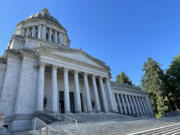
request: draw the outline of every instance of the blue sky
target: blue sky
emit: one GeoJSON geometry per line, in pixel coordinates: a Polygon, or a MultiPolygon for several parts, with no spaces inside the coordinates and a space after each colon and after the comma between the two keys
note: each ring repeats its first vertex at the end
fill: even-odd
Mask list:
{"type": "Polygon", "coordinates": [[[165,70],[171,62],[173,57],[180,54],[180,0],[6,0],[0,2],[0,55],[2,56],[13,33],[18,22],[25,19],[32,14],[40,11],[45,5],[49,10],[50,14],[57,18],[62,25],[67,29],[71,42],[71,48],[81,48],[89,54],[101,60],[105,61],[107,65],[111,67],[112,79],[115,80],[115,75],[123,71],[127,74],[134,83],[138,85],[143,74],[142,69],[143,63],[147,61],[147,57],[151,57],[160,63],[165,70]]]}

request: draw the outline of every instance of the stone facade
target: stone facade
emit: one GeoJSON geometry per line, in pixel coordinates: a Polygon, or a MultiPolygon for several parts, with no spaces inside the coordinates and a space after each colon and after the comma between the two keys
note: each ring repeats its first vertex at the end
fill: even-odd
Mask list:
{"type": "Polygon", "coordinates": [[[6,123],[9,129],[17,131],[31,128],[33,115],[35,112],[49,110],[60,113],[78,113],[85,112],[83,113],[98,112],[117,112],[132,115],[148,115],[153,113],[146,94],[136,87],[126,88],[131,86],[120,85],[110,81],[111,76],[109,67],[105,65],[105,63],[89,55],[80,49],[76,49],[70,48],[70,41],[68,37],[67,32],[63,26],[53,17],[49,13],[46,8],[40,12],[29,17],[24,21],[18,23],[15,32],[10,41],[8,47],[4,53],[4,56],[0,58],[0,113],[6,114],[6,123]],[[124,95],[124,99],[120,97],[124,95]]]}

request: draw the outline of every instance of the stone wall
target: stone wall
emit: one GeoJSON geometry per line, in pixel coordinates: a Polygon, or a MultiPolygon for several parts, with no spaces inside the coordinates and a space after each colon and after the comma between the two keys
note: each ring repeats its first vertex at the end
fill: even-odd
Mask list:
{"type": "Polygon", "coordinates": [[[3,87],[1,92],[0,107],[1,105],[0,110],[1,113],[5,113],[7,115],[12,115],[14,114],[14,110],[16,95],[18,85],[20,70],[21,62],[19,58],[11,56],[9,56],[7,63],[7,67],[4,80],[4,85],[1,87],[3,87]]]}
{"type": "Polygon", "coordinates": [[[36,89],[37,81],[34,80],[37,80],[37,66],[36,59],[34,59],[29,56],[23,56],[22,62],[21,65],[20,79],[19,79],[17,91],[16,96],[16,100],[15,113],[18,114],[31,114],[35,112],[35,103],[34,103],[36,100],[36,89]]]}
{"type": "Polygon", "coordinates": [[[0,98],[1,100],[1,96],[3,87],[4,80],[6,69],[6,64],[1,64],[0,62],[0,98]]]}

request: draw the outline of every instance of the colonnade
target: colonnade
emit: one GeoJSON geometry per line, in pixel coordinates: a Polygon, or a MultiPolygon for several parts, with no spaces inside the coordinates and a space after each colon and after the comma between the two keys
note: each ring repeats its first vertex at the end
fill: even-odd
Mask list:
{"type": "Polygon", "coordinates": [[[115,97],[117,104],[119,113],[124,114],[140,116],[141,115],[148,115],[153,113],[151,107],[150,109],[150,105],[147,97],[134,95],[123,94],[115,93],[115,97]]]}
{"type": "Polygon", "coordinates": [[[33,38],[36,38],[51,42],[55,43],[56,44],[68,45],[67,44],[67,37],[64,33],[57,30],[50,28],[52,27],[47,27],[46,25],[42,24],[40,25],[35,25],[24,28],[21,28],[21,30],[20,34],[23,36],[29,36],[33,38]]]}
{"type": "MultiPolygon", "coordinates": [[[[82,73],[81,71],[73,70],[74,76],[75,91],[74,92],[75,108],[75,112],[78,113],[82,112],[81,102],[80,93],[79,78],[78,78],[80,71],[83,75],[84,85],[85,101],[86,99],[87,112],[91,112],[93,111],[92,106],[92,100],[90,94],[89,84],[88,81],[88,77],[91,77],[92,81],[93,90],[94,94],[94,98],[96,111],[99,112],[103,110],[104,112],[115,111],[115,107],[113,98],[112,91],[110,86],[110,82],[109,78],[107,78],[95,75],[96,74],[89,74],[85,72],[82,73]],[[101,95],[98,94],[98,90],[97,86],[96,79],[99,79],[101,95]],[[108,96],[106,96],[106,94],[104,86],[104,79],[107,87],[107,92],[108,96]],[[101,109],[99,96],[101,96],[102,100],[102,104],[104,106],[101,109]],[[107,97],[108,97],[110,102],[110,106],[108,109],[107,97]]],[[[46,64],[42,62],[41,62],[39,66],[39,73],[37,95],[37,111],[43,111],[44,107],[43,108],[44,88],[45,68],[46,64]]],[[[52,111],[54,112],[58,112],[58,103],[57,98],[58,100],[57,80],[57,69],[58,67],[56,65],[52,65],[52,99],[51,97],[52,103],[52,111]]],[[[63,68],[64,91],[64,107],[65,113],[70,113],[70,108],[69,83],[68,74],[70,70],[71,69],[60,67],[61,68],[63,68]]]]}

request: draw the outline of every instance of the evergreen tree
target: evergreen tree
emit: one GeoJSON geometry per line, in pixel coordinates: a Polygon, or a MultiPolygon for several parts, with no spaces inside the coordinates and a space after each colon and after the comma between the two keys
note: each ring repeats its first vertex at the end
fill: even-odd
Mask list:
{"type": "Polygon", "coordinates": [[[169,112],[170,111],[176,111],[180,109],[180,55],[179,55],[175,57],[174,57],[172,62],[168,69],[166,71],[166,81],[165,85],[166,89],[166,94],[168,98],[169,104],[168,104],[170,108],[169,112]]]}
{"type": "Polygon", "coordinates": [[[132,85],[132,83],[128,76],[123,72],[119,73],[121,74],[116,75],[116,81],[124,84],[132,85]]]}
{"type": "Polygon", "coordinates": [[[150,101],[151,102],[154,113],[160,116],[162,116],[167,109],[167,106],[165,106],[165,102],[164,97],[162,91],[164,87],[164,81],[163,83],[164,77],[163,70],[161,69],[159,64],[151,58],[148,58],[148,61],[144,63],[143,71],[145,72],[141,82],[143,88],[148,94],[150,101]]]}

